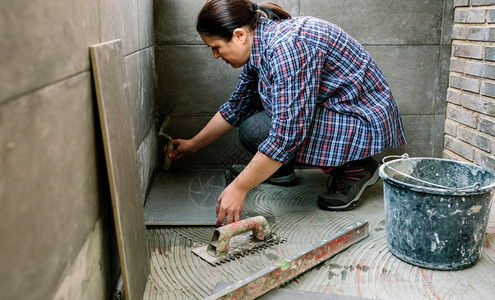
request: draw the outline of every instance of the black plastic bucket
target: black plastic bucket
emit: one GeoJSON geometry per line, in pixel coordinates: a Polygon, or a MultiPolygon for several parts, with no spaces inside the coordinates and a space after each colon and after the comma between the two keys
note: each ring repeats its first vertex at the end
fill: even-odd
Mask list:
{"type": "Polygon", "coordinates": [[[477,263],[480,258],[492,201],[492,195],[495,188],[495,174],[476,165],[446,159],[424,158],[409,158],[405,154],[402,158],[386,162],[391,156],[385,158],[378,172],[384,181],[385,216],[387,244],[391,253],[406,262],[429,269],[446,270],[457,270],[469,267],[477,263]]]}

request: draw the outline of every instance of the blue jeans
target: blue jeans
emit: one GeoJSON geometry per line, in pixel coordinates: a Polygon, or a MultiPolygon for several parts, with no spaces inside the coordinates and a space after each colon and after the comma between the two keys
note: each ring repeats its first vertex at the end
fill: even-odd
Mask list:
{"type": "MultiPolygon", "coordinates": [[[[258,146],[268,137],[271,126],[271,119],[265,111],[261,111],[251,116],[242,122],[239,128],[239,135],[240,141],[244,148],[249,152],[254,155],[258,150],[258,146]]],[[[292,161],[287,164],[282,165],[278,171],[273,175],[292,173],[294,163],[292,161]]]]}

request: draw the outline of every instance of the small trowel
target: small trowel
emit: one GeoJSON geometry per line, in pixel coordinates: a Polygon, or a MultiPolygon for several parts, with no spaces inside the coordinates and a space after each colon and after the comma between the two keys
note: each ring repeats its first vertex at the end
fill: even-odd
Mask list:
{"type": "Polygon", "coordinates": [[[213,265],[219,264],[224,262],[249,253],[284,241],[285,240],[272,233],[266,219],[262,216],[256,216],[226,225],[215,229],[208,245],[193,249],[191,251],[209,263],[213,265]]]}
{"type": "Polygon", "coordinates": [[[165,140],[166,145],[164,149],[164,160],[163,169],[167,171],[170,169],[171,163],[172,161],[169,155],[173,150],[173,145],[172,138],[167,134],[165,132],[166,129],[170,120],[172,112],[175,106],[175,102],[171,108],[169,112],[166,116],[162,124],[158,133],[159,136],[164,138],[165,140]]]}

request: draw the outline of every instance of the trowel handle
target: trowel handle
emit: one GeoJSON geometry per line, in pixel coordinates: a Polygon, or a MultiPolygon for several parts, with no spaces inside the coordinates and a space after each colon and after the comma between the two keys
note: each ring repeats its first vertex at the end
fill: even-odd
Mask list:
{"type": "Polygon", "coordinates": [[[226,225],[222,227],[217,228],[213,233],[211,240],[207,247],[208,252],[214,251],[216,257],[220,256],[224,254],[228,251],[230,239],[234,236],[252,230],[253,238],[259,241],[263,241],[271,232],[267,220],[262,216],[257,216],[250,218],[246,219],[226,225]]]}

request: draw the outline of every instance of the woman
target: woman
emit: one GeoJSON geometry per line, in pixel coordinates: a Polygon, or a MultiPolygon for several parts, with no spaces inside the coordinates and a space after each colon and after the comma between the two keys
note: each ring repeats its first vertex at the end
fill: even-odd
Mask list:
{"type": "Polygon", "coordinates": [[[330,210],[344,210],[352,208],[359,201],[363,191],[378,181],[378,163],[370,157],[388,148],[401,146],[406,142],[402,124],[397,107],[385,78],[367,51],[355,40],[338,27],[328,22],[310,17],[293,18],[276,4],[265,2],[255,4],[248,0],[208,0],[197,17],[197,29],[204,43],[211,48],[214,58],[220,58],[235,68],[242,68],[238,83],[231,97],[200,132],[190,140],[178,139],[173,141],[175,149],[171,154],[173,160],[195,152],[239,126],[240,142],[255,155],[246,167],[237,171],[235,180],[225,188],[217,203],[217,226],[240,220],[244,200],[248,191],[264,181],[281,185],[292,185],[295,181],[293,163],[320,167],[333,178],[327,192],[320,195],[317,202],[320,208],[330,210]]]}

